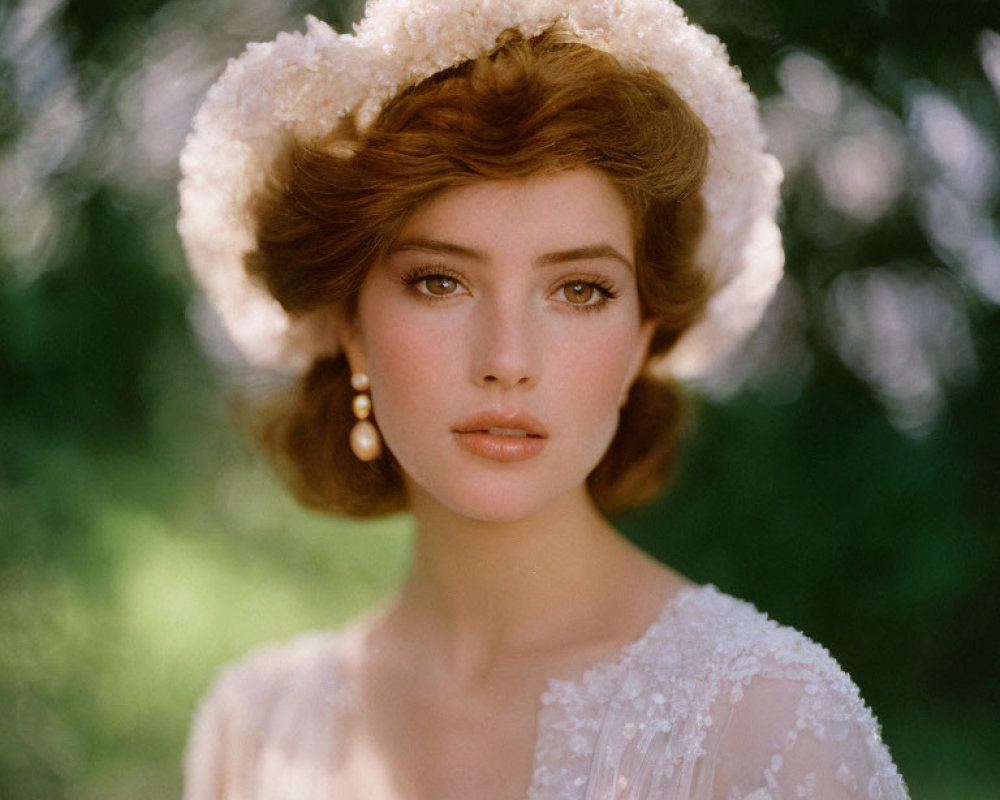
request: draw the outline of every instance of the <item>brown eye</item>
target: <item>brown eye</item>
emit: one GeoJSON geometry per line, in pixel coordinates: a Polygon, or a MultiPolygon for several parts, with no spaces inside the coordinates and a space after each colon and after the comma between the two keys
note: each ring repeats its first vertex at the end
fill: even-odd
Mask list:
{"type": "Polygon", "coordinates": [[[456,280],[447,276],[439,275],[429,276],[422,279],[426,293],[436,296],[446,296],[455,292],[458,286],[458,284],[456,280]]]}
{"type": "Polygon", "coordinates": [[[585,305],[589,304],[593,301],[596,290],[593,284],[581,281],[566,284],[563,288],[563,294],[565,298],[569,303],[579,305],[585,305]]]}

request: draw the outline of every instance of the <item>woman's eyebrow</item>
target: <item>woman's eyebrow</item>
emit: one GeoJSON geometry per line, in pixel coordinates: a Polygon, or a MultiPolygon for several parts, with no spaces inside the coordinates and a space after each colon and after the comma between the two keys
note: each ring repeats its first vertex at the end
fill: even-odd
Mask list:
{"type": "Polygon", "coordinates": [[[544,265],[565,263],[575,261],[602,259],[608,258],[619,261],[631,271],[634,271],[634,266],[631,261],[611,245],[606,243],[601,243],[547,253],[540,258],[539,262],[544,265]]]}
{"type": "Polygon", "coordinates": [[[418,251],[436,253],[457,256],[466,259],[485,262],[489,259],[482,251],[452,243],[424,237],[411,237],[395,241],[387,251],[387,255],[403,251],[418,251]]]}
{"type": "MultiPolygon", "coordinates": [[[[411,237],[395,241],[386,254],[407,251],[416,251],[436,253],[455,256],[474,261],[485,262],[490,259],[483,251],[457,244],[425,237],[411,237]]],[[[538,264],[543,266],[573,262],[608,258],[619,261],[631,271],[635,269],[631,261],[610,244],[598,243],[543,254],[538,260],[538,264]]]]}

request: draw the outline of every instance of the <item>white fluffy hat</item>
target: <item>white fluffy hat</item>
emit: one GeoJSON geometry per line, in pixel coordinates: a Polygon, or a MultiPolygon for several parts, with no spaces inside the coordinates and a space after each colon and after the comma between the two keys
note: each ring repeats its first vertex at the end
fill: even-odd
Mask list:
{"type": "Polygon", "coordinates": [[[239,351],[254,365],[294,372],[305,370],[316,356],[338,352],[333,332],[314,317],[289,317],[267,290],[244,271],[244,255],[256,247],[250,207],[290,135],[305,143],[323,138],[345,115],[353,114],[362,133],[397,92],[447,68],[491,51],[500,33],[515,28],[529,38],[556,24],[585,44],[613,55],[623,64],[647,67],[660,73],[703,121],[711,134],[708,167],[702,191],[707,224],[696,257],[713,290],[706,314],[654,368],[660,374],[692,379],[707,374],[757,324],[781,276],[784,255],[776,221],[781,171],[776,158],[766,153],[757,103],[718,39],[689,22],[672,0],[371,0],[353,35],[339,35],[322,21],[308,16],[306,33],[281,33],[274,42],[251,44],[239,58],[231,60],[199,110],[181,156],[179,229],[190,267],[239,351]]]}

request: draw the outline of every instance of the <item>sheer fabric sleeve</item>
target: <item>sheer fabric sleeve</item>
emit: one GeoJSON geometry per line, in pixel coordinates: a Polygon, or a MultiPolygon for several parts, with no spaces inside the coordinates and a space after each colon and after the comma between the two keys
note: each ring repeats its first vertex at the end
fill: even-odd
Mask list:
{"type": "Polygon", "coordinates": [[[879,736],[877,725],[851,680],[827,651],[794,629],[772,622],[750,605],[727,596],[708,586],[688,593],[637,642],[625,649],[618,664],[595,667],[578,683],[555,681],[542,699],[533,800],[847,800],[907,800],[906,789],[879,736]]]}
{"type": "Polygon", "coordinates": [[[265,648],[237,665],[226,669],[203,699],[195,715],[186,751],[183,800],[316,800],[329,797],[330,771],[342,749],[347,691],[340,679],[335,653],[328,640],[317,637],[303,637],[287,646],[265,648]]]}
{"type": "Polygon", "coordinates": [[[721,698],[717,747],[714,754],[713,800],[908,800],[907,790],[881,739],[876,721],[859,696],[857,689],[843,671],[788,668],[758,675],[745,684],[735,683],[728,697],[721,698]]]}
{"type": "Polygon", "coordinates": [[[227,707],[232,691],[224,675],[201,701],[194,718],[185,753],[183,800],[219,800],[227,796],[226,787],[232,784],[232,774],[239,771],[237,749],[230,745],[230,734],[227,730],[227,707]]]}

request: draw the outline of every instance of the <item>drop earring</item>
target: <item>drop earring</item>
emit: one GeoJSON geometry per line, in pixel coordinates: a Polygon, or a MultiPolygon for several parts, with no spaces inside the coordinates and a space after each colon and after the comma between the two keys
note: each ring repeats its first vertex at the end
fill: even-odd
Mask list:
{"type": "Polygon", "coordinates": [[[351,429],[349,439],[351,449],[357,458],[365,463],[374,460],[382,453],[381,438],[377,428],[369,418],[372,406],[370,395],[367,393],[370,387],[370,381],[366,373],[351,373],[351,386],[357,392],[352,401],[352,409],[357,421],[351,429]]]}

